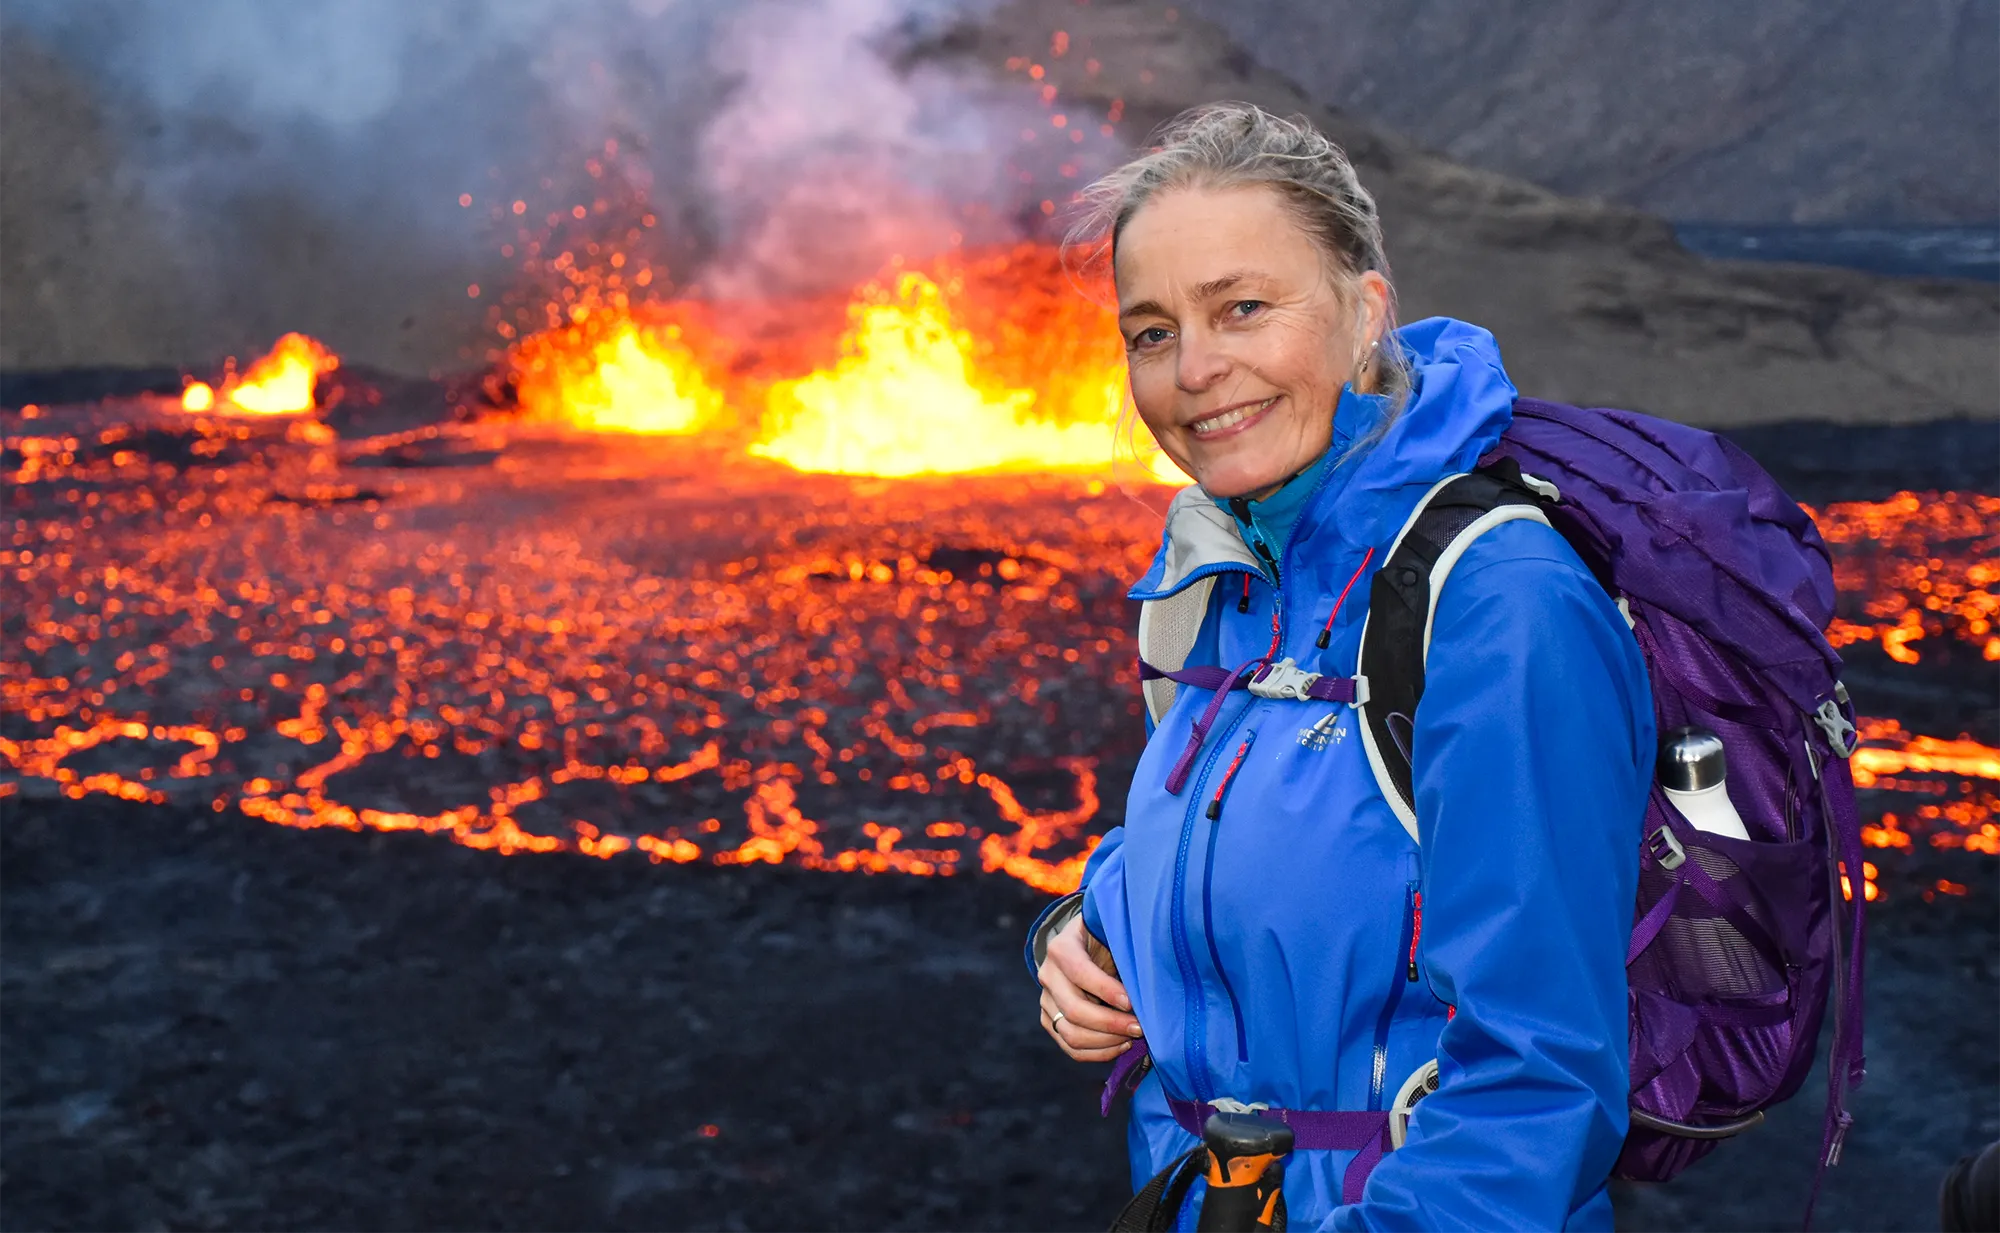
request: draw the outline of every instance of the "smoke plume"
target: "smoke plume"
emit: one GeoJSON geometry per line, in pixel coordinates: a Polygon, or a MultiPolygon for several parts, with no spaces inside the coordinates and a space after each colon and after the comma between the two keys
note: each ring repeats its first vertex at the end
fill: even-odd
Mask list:
{"type": "Polygon", "coordinates": [[[948,74],[903,53],[983,9],[985,0],[597,0],[299,0],[11,0],[7,36],[41,48],[91,94],[112,149],[113,182],[89,190],[141,202],[176,270],[170,296],[222,348],[259,346],[281,329],[319,329],[337,346],[404,366],[442,336],[457,337],[463,355],[475,330],[470,285],[507,278],[496,238],[514,200],[541,210],[604,192],[585,177],[585,160],[615,141],[616,175],[658,215],[654,255],[678,284],[725,296],[837,290],[899,258],[918,262],[953,244],[1013,239],[1041,221],[1009,151],[1023,126],[1046,122],[1032,96],[948,74]]]}

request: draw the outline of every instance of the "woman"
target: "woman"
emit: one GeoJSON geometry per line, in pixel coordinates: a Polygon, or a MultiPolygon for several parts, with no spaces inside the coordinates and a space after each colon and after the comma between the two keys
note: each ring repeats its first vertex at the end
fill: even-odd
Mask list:
{"type": "MultiPolygon", "coordinates": [[[[1410,1075],[1436,1058],[1439,1085],[1408,1120],[1407,1139],[1342,1199],[1353,1151],[1296,1151],[1284,1182],[1294,1228],[1612,1228],[1606,1181],[1627,1129],[1626,945],[1634,918],[1637,843],[1656,741],[1646,670],[1626,623],[1567,543],[1543,523],[1505,522],[1473,542],[1438,598],[1424,694],[1411,732],[1418,838],[1413,842],[1378,788],[1346,705],[1228,693],[1205,736],[1190,738],[1213,693],[1184,686],[1159,719],[1135,772],[1125,822],[1096,849],[1078,895],[1051,908],[1034,935],[1042,1026],[1077,1061],[1112,1061],[1143,1037],[1154,1065],[1134,1094],[1129,1138],[1135,1188],[1196,1144],[1186,1110],[1229,1100],[1291,1111],[1384,1110],[1410,1075]]],[[[1339,149],[1304,122],[1229,103],[1184,114],[1156,148],[1087,193],[1094,237],[1108,244],[1136,412],[1164,451],[1198,483],[1173,502],[1160,555],[1132,597],[1157,601],[1218,572],[1189,662],[1230,668],[1264,656],[1351,677],[1373,572],[1420,499],[1441,477],[1472,468],[1508,425],[1514,393],[1490,333],[1440,318],[1398,330],[1376,208],[1339,149]]]]}

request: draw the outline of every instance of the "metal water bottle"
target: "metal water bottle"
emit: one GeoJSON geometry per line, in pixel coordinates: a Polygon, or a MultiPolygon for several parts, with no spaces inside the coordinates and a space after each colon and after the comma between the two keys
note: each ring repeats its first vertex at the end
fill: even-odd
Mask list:
{"type": "Polygon", "coordinates": [[[1667,796],[1694,827],[1705,832],[1747,840],[1750,834],[1726,792],[1726,762],[1724,744],[1716,733],[1701,727],[1687,726],[1670,730],[1662,739],[1656,766],[1657,776],[1667,796]]]}

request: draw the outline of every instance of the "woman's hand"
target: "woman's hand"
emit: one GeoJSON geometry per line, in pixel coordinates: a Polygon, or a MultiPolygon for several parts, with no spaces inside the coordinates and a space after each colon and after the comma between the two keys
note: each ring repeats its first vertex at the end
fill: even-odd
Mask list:
{"type": "Polygon", "coordinates": [[[1048,943],[1047,956],[1037,973],[1044,990],[1040,998],[1040,1020],[1068,1057],[1080,1061],[1110,1061],[1129,1049],[1133,1039],[1144,1034],[1137,1020],[1129,1012],[1131,1004],[1106,948],[1088,935],[1080,915],[1069,921],[1048,943]],[[1092,946],[1102,958],[1093,958],[1092,946]]]}

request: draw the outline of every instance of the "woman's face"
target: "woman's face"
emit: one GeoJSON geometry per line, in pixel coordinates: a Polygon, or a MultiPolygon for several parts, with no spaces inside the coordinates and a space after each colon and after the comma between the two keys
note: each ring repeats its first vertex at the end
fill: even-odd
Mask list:
{"type": "Polygon", "coordinates": [[[1272,189],[1253,187],[1221,190],[1178,188],[1155,197],[1132,215],[1117,240],[1114,269],[1131,389],[1138,413],[1163,450],[1214,497],[1262,496],[1313,462],[1330,444],[1334,407],[1387,317],[1387,282],[1372,270],[1353,280],[1352,309],[1338,293],[1327,261],[1272,189]]]}

